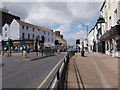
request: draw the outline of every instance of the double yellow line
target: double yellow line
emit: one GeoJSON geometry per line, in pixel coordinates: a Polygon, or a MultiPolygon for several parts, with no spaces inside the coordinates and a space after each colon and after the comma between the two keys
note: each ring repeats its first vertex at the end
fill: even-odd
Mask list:
{"type": "Polygon", "coordinates": [[[44,84],[54,71],[61,62],[63,60],[61,59],[55,66],[52,70],[42,82],[37,88],[36,90],[39,90],[44,84]]]}

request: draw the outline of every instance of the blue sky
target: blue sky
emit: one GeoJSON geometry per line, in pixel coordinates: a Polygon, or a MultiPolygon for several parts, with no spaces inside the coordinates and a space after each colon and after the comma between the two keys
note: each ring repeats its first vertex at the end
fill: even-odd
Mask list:
{"type": "Polygon", "coordinates": [[[86,27],[80,27],[78,28],[79,25],[88,25],[89,27],[89,31],[93,28],[100,14],[100,10],[102,3],[103,2],[3,2],[1,6],[1,7],[5,7],[9,9],[9,12],[15,15],[20,16],[22,21],[25,21],[35,25],[41,26],[45,26],[46,27],[54,30],[55,31],[59,30],[64,36],[65,40],[67,40],[68,45],[73,45],[75,44],[75,40],[79,38],[79,39],[84,40],[86,37],[87,32],[86,27]]]}

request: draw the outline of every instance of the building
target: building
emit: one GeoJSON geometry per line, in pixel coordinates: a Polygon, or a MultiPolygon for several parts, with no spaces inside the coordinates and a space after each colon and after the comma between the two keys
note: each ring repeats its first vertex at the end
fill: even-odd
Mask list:
{"type": "Polygon", "coordinates": [[[20,48],[21,44],[23,47],[24,45],[30,47],[31,49],[35,48],[33,47],[35,43],[36,41],[37,43],[37,41],[41,43],[42,41],[44,42],[44,46],[54,46],[55,37],[55,33],[53,32],[54,31],[46,28],[41,27],[28,23],[18,20],[14,19],[13,20],[10,25],[6,23],[2,28],[3,36],[3,40],[5,41],[9,41],[9,38],[15,41],[15,42],[12,43],[14,44],[18,47],[16,48],[20,48]],[[24,44],[23,46],[23,41],[25,41],[24,44]],[[28,43],[25,43],[26,42],[28,43]]]}
{"type": "Polygon", "coordinates": [[[93,52],[94,47],[93,49],[94,42],[93,44],[94,36],[94,28],[92,29],[91,30],[88,35],[88,50],[89,52],[93,52]]]}
{"type": "Polygon", "coordinates": [[[105,21],[104,23],[101,23],[101,27],[103,34],[102,32],[101,41],[102,42],[105,44],[101,47],[105,49],[105,53],[114,57],[120,57],[120,22],[119,24],[120,16],[120,0],[114,0],[114,2],[109,2],[109,0],[105,0],[105,1],[102,6],[100,11],[101,13],[101,15],[105,21]]]}
{"type": "Polygon", "coordinates": [[[67,47],[67,43],[65,39],[64,40],[63,35],[60,35],[60,31],[55,31],[56,37],[56,41],[58,42],[57,46],[59,47],[57,47],[59,51],[65,51],[67,47]]]}
{"type": "Polygon", "coordinates": [[[88,51],[88,40],[86,38],[84,41],[83,39],[82,45],[83,43],[82,48],[84,48],[84,51],[88,51]]]}
{"type": "Polygon", "coordinates": [[[5,8],[0,8],[0,13],[2,16],[1,15],[2,19],[1,17],[2,21],[1,19],[2,23],[2,27],[3,26],[7,23],[8,24],[12,24],[10,23],[14,20],[12,19],[20,20],[20,17],[12,14],[8,13],[8,10],[5,8]]]}
{"type": "MultiPolygon", "coordinates": [[[[1,42],[3,38],[1,37],[3,37],[2,34],[2,27],[6,24],[10,25],[14,18],[15,19],[20,20],[20,17],[14,15],[9,13],[7,9],[4,7],[5,8],[0,8],[0,47],[2,43],[1,42]]],[[[1,50],[1,49],[0,48],[0,50],[1,50]]]]}

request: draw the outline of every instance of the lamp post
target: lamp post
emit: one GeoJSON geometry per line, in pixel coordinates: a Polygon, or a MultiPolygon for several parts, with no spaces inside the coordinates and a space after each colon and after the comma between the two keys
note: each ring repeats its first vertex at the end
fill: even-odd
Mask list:
{"type": "Polygon", "coordinates": [[[80,26],[85,26],[87,29],[87,52],[88,50],[88,25],[82,25],[80,26]]]}

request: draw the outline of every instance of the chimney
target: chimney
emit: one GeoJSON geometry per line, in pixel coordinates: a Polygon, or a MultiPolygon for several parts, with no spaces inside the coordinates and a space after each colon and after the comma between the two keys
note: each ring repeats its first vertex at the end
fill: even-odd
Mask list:
{"type": "Polygon", "coordinates": [[[55,31],[55,34],[59,36],[60,36],[60,31],[55,31]]]}
{"type": "Polygon", "coordinates": [[[63,35],[60,35],[62,39],[63,39],[63,35]]]}

